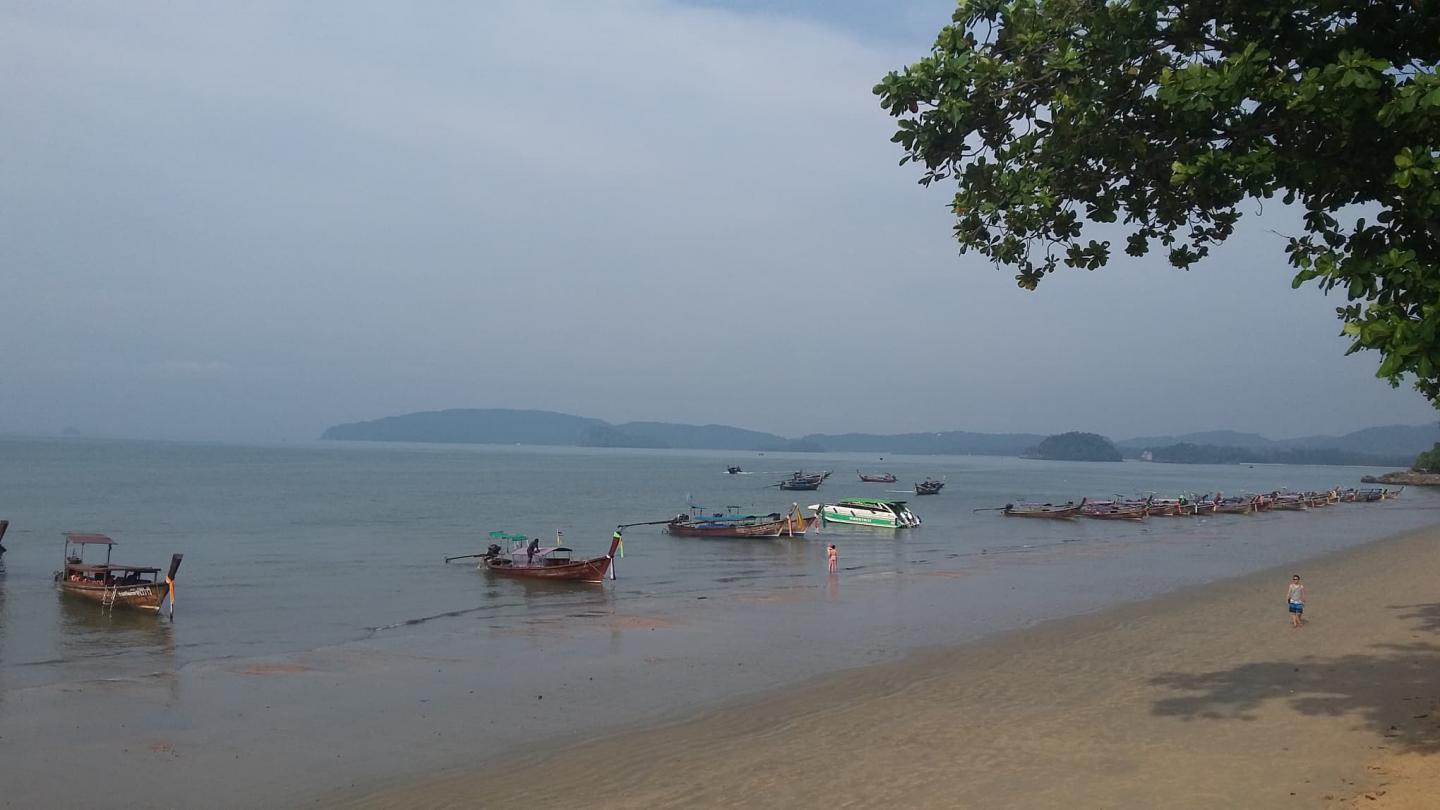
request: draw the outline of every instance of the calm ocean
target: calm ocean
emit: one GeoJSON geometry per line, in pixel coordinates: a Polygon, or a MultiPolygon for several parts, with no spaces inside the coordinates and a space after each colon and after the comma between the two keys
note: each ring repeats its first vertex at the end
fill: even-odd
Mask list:
{"type": "MultiPolygon", "coordinates": [[[[163,714],[163,746],[186,746],[201,785],[254,778],[272,765],[247,753],[258,740],[310,769],[308,779],[274,788],[304,792],[369,776],[454,764],[457,738],[467,758],[651,718],[831,671],[1305,558],[1435,522],[1437,497],[1411,489],[1398,501],[1301,512],[1121,523],[1025,521],[972,510],[1020,500],[1356,486],[1366,468],[1059,463],[985,457],[894,457],[473,446],[334,444],[252,446],[92,440],[0,439],[0,517],[12,522],[0,568],[0,759],[43,769],[46,757],[81,745],[68,726],[80,710],[120,723],[163,714]],[[828,527],[817,538],[750,541],[671,538],[659,526],[628,529],[617,582],[550,588],[489,579],[468,562],[445,565],[442,557],[483,551],[489,529],[564,537],[580,557],[602,554],[615,524],[668,518],[690,504],[767,512],[852,495],[905,498],[910,484],[929,475],[948,479],[942,495],[909,499],[925,525],[901,533],[828,527]],[[51,581],[65,531],[98,531],[117,539],[116,562],[161,566],[181,551],[176,620],[101,611],[55,593],[51,581]],[[319,764],[316,744],[367,733],[366,715],[387,717],[385,738],[356,742],[350,762],[319,764]],[[800,468],[835,472],[819,493],[783,493],[767,485],[800,468]],[[860,484],[855,469],[896,472],[899,484],[860,484]],[[841,575],[826,577],[824,544],[840,546],[841,575]],[[284,720],[259,718],[240,706],[288,707],[284,720]],[[604,704],[578,721],[563,708],[587,702],[604,704]],[[733,462],[750,474],[724,474],[733,462]]],[[[164,766],[126,754],[112,768],[159,775],[164,766]]]]}

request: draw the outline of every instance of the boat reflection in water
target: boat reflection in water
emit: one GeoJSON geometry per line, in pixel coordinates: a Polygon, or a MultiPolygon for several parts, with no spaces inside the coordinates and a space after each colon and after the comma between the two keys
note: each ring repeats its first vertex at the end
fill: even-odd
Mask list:
{"type": "Polygon", "coordinates": [[[93,603],[68,597],[57,591],[59,631],[54,640],[53,655],[76,680],[90,679],[146,685],[148,694],[153,687],[163,687],[165,694],[154,696],[174,700],[178,699],[176,624],[157,621],[153,615],[129,610],[97,610],[93,603]]]}

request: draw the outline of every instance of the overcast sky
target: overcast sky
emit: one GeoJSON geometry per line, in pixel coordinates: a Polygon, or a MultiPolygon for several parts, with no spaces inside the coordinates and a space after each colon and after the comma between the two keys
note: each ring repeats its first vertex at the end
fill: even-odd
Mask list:
{"type": "Polygon", "coordinates": [[[977,256],[958,257],[945,204],[949,190],[922,190],[889,138],[893,128],[869,91],[884,73],[922,57],[952,4],[874,0],[379,3],[0,3],[0,431],[236,440],[312,439],[329,424],[446,407],[544,408],[610,419],[719,422],[790,434],[855,430],[1100,431],[1116,438],[1222,427],[1282,437],[1436,419],[1420,395],[1373,379],[1378,355],[1344,356],[1333,296],[1292,290],[1278,235],[1295,221],[1274,205],[1210,260],[1186,274],[1155,258],[1051,277],[1031,294],[977,256]]]}

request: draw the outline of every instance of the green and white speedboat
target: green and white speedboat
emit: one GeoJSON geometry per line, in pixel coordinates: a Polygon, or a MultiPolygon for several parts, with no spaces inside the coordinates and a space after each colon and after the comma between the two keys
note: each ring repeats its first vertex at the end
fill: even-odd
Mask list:
{"type": "Polygon", "coordinates": [[[833,504],[816,504],[809,507],[822,522],[883,528],[903,528],[920,526],[921,520],[908,509],[905,501],[861,498],[843,500],[833,504]]]}

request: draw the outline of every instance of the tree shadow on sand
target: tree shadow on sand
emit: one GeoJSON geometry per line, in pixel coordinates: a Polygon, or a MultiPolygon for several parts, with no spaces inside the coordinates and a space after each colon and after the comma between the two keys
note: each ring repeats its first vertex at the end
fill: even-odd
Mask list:
{"type": "MultiPolygon", "coordinates": [[[[1374,653],[1335,657],[1303,656],[1294,659],[1245,664],[1231,669],[1200,673],[1167,673],[1151,678],[1151,684],[1187,694],[1156,700],[1152,714],[1192,719],[1253,721],[1261,705],[1277,701],[1304,715],[1352,716],[1364,722],[1396,749],[1430,753],[1440,751],[1440,712],[1433,707],[1440,690],[1440,645],[1422,641],[1405,644],[1376,645],[1374,653]]],[[[1440,632],[1440,603],[1388,606],[1403,618],[1413,620],[1415,632],[1440,632]]]]}

